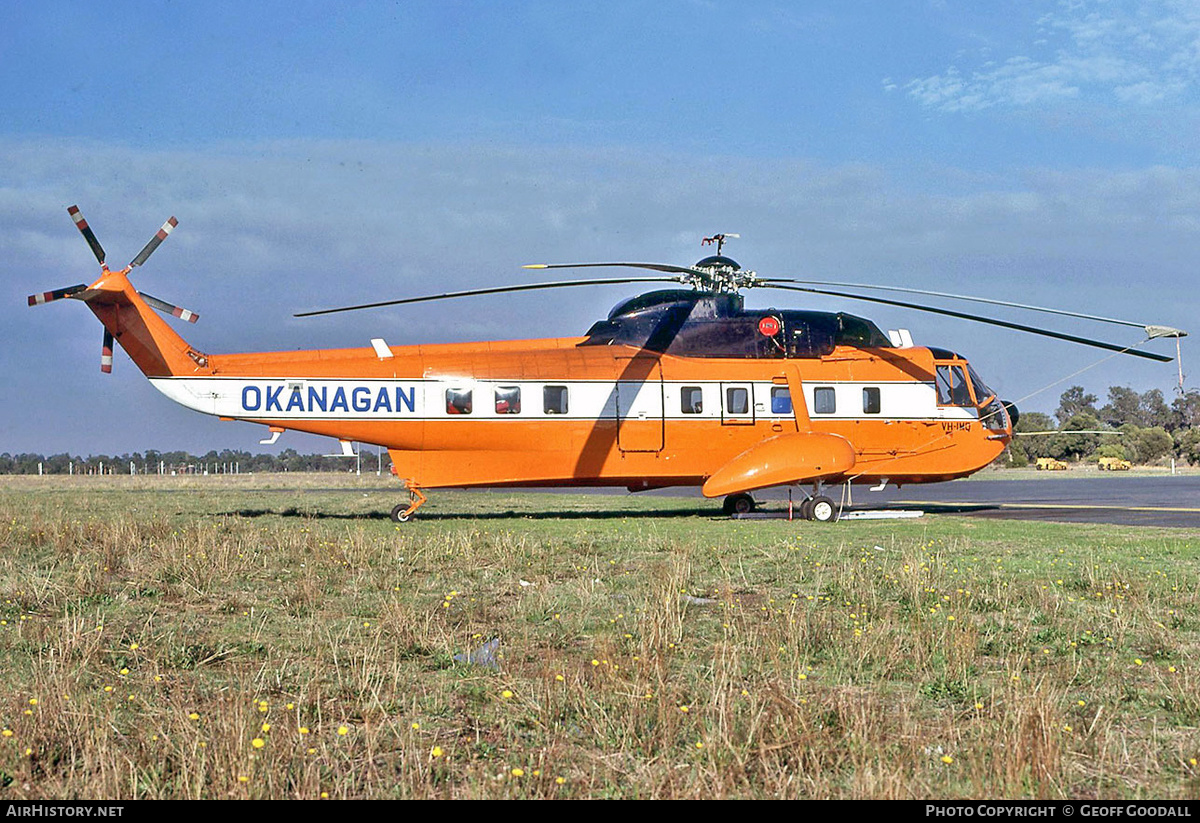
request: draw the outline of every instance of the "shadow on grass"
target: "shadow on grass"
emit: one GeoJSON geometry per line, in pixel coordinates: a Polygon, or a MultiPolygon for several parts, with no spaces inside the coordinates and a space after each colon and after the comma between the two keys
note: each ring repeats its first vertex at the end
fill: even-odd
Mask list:
{"type": "MultiPolygon", "coordinates": [[[[493,520],[603,520],[637,518],[649,519],[702,517],[720,519],[724,517],[718,508],[690,507],[686,508],[635,510],[595,510],[589,511],[563,510],[463,512],[422,512],[414,518],[413,522],[427,521],[436,522],[493,520]]],[[[270,509],[243,509],[214,513],[220,516],[233,516],[251,518],[268,516],[301,518],[319,520],[327,519],[336,520],[365,521],[390,520],[390,512],[364,512],[354,513],[317,511],[291,507],[280,510],[270,509]]]]}

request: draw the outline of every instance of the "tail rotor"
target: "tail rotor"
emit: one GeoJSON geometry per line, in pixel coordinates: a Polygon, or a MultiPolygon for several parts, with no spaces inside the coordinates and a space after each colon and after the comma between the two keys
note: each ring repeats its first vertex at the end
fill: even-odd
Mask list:
{"type": "MultiPolygon", "coordinates": [[[[103,280],[112,273],[106,263],[106,254],[92,229],[76,205],[71,205],[68,211],[76,226],[88,244],[102,270],[102,277],[92,285],[80,284],[29,296],[28,305],[33,306],[68,298],[92,301],[104,292],[103,280]]],[[[131,262],[118,274],[127,275],[135,268],[142,266],[169,235],[179,223],[173,215],[162,226],[131,262]]],[[[159,311],[194,324],[200,318],[196,313],[139,291],[138,295],[150,306],[159,311]]],[[[108,374],[112,372],[114,334],[107,326],[103,336],[101,360],[101,371],[108,374]]]]}

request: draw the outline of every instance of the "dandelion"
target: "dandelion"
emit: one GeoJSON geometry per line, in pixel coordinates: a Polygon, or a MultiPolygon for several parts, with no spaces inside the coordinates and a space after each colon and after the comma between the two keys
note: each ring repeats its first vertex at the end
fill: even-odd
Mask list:
{"type": "Polygon", "coordinates": [[[944,755],[940,758],[942,763],[949,764],[953,762],[953,759],[949,754],[944,755]]]}
{"type": "Polygon", "coordinates": [[[265,745],[265,740],[261,738],[255,738],[251,741],[251,745],[256,749],[262,749],[265,745]]]}
{"type": "Polygon", "coordinates": [[[415,731],[420,729],[420,724],[417,722],[413,722],[411,725],[411,729],[415,731]]]}
{"type": "MultiPolygon", "coordinates": [[[[566,780],[565,778],[560,776],[555,779],[556,785],[561,785],[565,784],[566,780]]],[[[1192,760],[1193,764],[1195,763],[1195,759],[1192,760]]]]}
{"type": "Polygon", "coordinates": [[[565,680],[564,676],[561,674],[557,674],[555,677],[556,682],[564,682],[565,680]]]}
{"type": "Polygon", "coordinates": [[[13,737],[14,733],[11,729],[5,728],[0,734],[1,735],[6,738],[13,737]]]}
{"type": "Polygon", "coordinates": [[[264,733],[269,732],[269,731],[271,727],[269,723],[264,723],[261,725],[261,729],[264,733]]]}
{"type": "Polygon", "coordinates": [[[511,771],[512,776],[518,778],[523,777],[525,773],[524,770],[518,767],[514,767],[511,771]]]}
{"type": "Polygon", "coordinates": [[[189,720],[197,721],[200,719],[200,715],[195,712],[191,712],[188,716],[189,720]]]}
{"type": "Polygon", "coordinates": [[[347,726],[342,725],[337,728],[337,733],[339,736],[343,736],[347,735],[349,730],[347,726]]]}
{"type": "Polygon", "coordinates": [[[444,753],[442,748],[439,746],[434,746],[431,752],[432,757],[437,758],[442,757],[444,753]]]}
{"type": "Polygon", "coordinates": [[[310,729],[305,726],[301,726],[303,727],[299,727],[298,732],[301,735],[306,735],[310,733],[310,729]]]}
{"type": "Polygon", "coordinates": [[[511,699],[513,696],[513,691],[507,690],[502,691],[501,695],[503,699],[511,699]]]}
{"type": "Polygon", "coordinates": [[[237,779],[241,783],[246,783],[249,781],[249,777],[244,775],[239,775],[237,779]]]}

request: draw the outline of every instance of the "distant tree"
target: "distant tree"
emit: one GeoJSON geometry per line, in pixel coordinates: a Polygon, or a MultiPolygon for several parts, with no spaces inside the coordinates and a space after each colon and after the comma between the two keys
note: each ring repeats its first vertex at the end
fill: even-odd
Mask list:
{"type": "Polygon", "coordinates": [[[1192,465],[1200,465],[1200,427],[1192,427],[1178,430],[1175,435],[1175,449],[1180,458],[1192,465]]]}
{"type": "Polygon", "coordinates": [[[1116,428],[1128,423],[1143,425],[1141,417],[1141,396],[1129,387],[1112,386],[1108,390],[1108,403],[1100,409],[1099,417],[1106,425],[1116,428]]]}
{"type": "MultiPolygon", "coordinates": [[[[1014,438],[1010,448],[1013,465],[1025,465],[1036,458],[1050,456],[1048,445],[1049,437],[1044,435],[1014,438]]],[[[1049,415],[1039,412],[1022,412],[1014,429],[1018,433],[1022,433],[1052,431],[1057,428],[1049,415]]]]}
{"type": "Polygon", "coordinates": [[[1170,454],[1174,448],[1175,442],[1171,435],[1163,428],[1158,426],[1141,428],[1128,424],[1121,429],[1124,435],[1123,444],[1126,454],[1126,458],[1136,463],[1145,464],[1152,463],[1170,454]]]}
{"type": "Polygon", "coordinates": [[[1141,418],[1139,425],[1145,427],[1166,429],[1174,424],[1172,411],[1166,402],[1161,389],[1152,389],[1143,393],[1140,398],[1140,408],[1141,418]]]}
{"type": "Polygon", "coordinates": [[[1171,405],[1171,409],[1173,417],[1173,430],[1193,428],[1200,427],[1200,391],[1192,390],[1175,397],[1171,405]]]}
{"type": "Polygon", "coordinates": [[[1061,433],[1050,438],[1051,457],[1068,460],[1078,460],[1096,450],[1099,440],[1096,434],[1071,434],[1072,431],[1094,430],[1099,428],[1100,422],[1096,414],[1086,413],[1077,413],[1068,419],[1060,429],[1061,433]]]}
{"type": "Polygon", "coordinates": [[[1098,426],[1099,420],[1099,411],[1094,407],[1098,399],[1095,395],[1085,392],[1082,386],[1072,386],[1060,396],[1059,408],[1054,413],[1061,427],[1065,427],[1066,423],[1074,417],[1081,414],[1086,414],[1096,418],[1098,426]]]}

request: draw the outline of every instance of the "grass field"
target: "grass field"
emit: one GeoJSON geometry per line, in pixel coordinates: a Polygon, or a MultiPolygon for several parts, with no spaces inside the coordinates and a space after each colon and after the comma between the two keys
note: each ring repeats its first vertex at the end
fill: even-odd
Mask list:
{"type": "Polygon", "coordinates": [[[686,499],[560,494],[437,492],[416,521],[397,528],[385,515],[402,496],[386,479],[325,475],[173,478],[2,478],[0,494],[0,798],[845,798],[1194,798],[1200,795],[1200,532],[933,517],[909,521],[850,521],[832,525],[723,519],[714,505],[686,499]],[[455,661],[498,637],[496,667],[455,661]]]}

